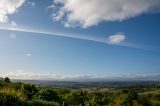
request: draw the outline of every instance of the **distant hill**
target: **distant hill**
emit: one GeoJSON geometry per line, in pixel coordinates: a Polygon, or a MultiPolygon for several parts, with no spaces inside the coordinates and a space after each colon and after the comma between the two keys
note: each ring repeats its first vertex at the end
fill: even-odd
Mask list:
{"type": "Polygon", "coordinates": [[[138,86],[136,85],[145,86],[159,84],[160,84],[160,81],[127,81],[129,82],[125,81],[118,81],[120,82],[116,81],[95,81],[89,82],[85,81],[87,82],[82,81],[84,82],[76,81],[60,81],[44,80],[12,80],[13,82],[17,82],[30,83],[34,84],[38,86],[40,86],[47,87],[45,86],[52,87],[56,87],[60,88],[58,87],[65,88],[82,88],[97,87],[109,87],[124,86],[133,86],[135,85],[138,86]]]}

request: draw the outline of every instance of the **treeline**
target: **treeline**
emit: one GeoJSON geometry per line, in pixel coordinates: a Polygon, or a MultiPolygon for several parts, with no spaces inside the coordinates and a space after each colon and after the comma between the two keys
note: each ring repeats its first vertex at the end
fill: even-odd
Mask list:
{"type": "Polygon", "coordinates": [[[11,82],[9,78],[6,78],[2,79],[1,77],[0,84],[0,106],[160,106],[160,88],[158,85],[153,87],[142,88],[136,87],[129,88],[125,87],[124,89],[120,88],[107,89],[103,90],[99,90],[100,88],[95,90],[85,89],[70,89],[54,88],[36,87],[35,85],[31,84],[17,82],[15,83],[11,82]]]}

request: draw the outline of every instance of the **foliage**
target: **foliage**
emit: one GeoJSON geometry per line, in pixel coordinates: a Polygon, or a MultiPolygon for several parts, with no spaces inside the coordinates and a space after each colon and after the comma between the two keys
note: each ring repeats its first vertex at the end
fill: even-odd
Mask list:
{"type": "Polygon", "coordinates": [[[7,76],[4,80],[5,81],[3,82],[10,83],[10,80],[7,76]]]}
{"type": "Polygon", "coordinates": [[[111,98],[107,97],[101,93],[95,93],[94,95],[90,100],[90,104],[95,105],[107,105],[112,102],[111,98]]]}
{"type": "Polygon", "coordinates": [[[78,94],[76,93],[78,92],[70,92],[66,94],[63,96],[63,98],[66,102],[66,103],[74,105],[79,105],[81,101],[78,94]]]}
{"type": "Polygon", "coordinates": [[[138,100],[138,94],[136,90],[135,89],[131,89],[128,94],[127,98],[126,99],[123,103],[123,105],[128,106],[134,106],[134,102],[135,104],[138,100]]]}
{"type": "Polygon", "coordinates": [[[8,86],[7,85],[7,83],[1,80],[0,81],[0,87],[8,86]]]}
{"type": "Polygon", "coordinates": [[[152,106],[160,106],[160,100],[156,101],[152,101],[152,106]]]}
{"type": "Polygon", "coordinates": [[[24,102],[26,99],[25,95],[22,94],[22,93],[10,88],[1,88],[0,91],[0,104],[3,106],[19,106],[24,104],[24,102]]]}
{"type": "Polygon", "coordinates": [[[34,86],[36,85],[17,82],[15,83],[3,79],[1,80],[0,81],[0,106],[88,106],[139,106],[160,106],[160,89],[159,85],[137,86],[139,85],[131,86],[124,86],[124,87],[120,85],[116,86],[108,87],[100,88],[102,87],[96,88],[92,88],[70,89],[66,89],[50,87],[38,87],[34,86]]]}
{"type": "Polygon", "coordinates": [[[33,95],[35,95],[36,94],[38,90],[37,89],[34,85],[30,84],[22,84],[21,89],[21,91],[25,94],[26,94],[28,99],[32,99],[33,95]]]}
{"type": "Polygon", "coordinates": [[[28,101],[27,106],[59,106],[59,104],[55,102],[48,101],[39,99],[35,99],[28,101]]]}
{"type": "Polygon", "coordinates": [[[56,102],[60,100],[60,99],[55,91],[54,91],[50,89],[40,89],[36,95],[33,97],[35,98],[43,100],[52,101],[56,101],[56,102]]]}
{"type": "Polygon", "coordinates": [[[143,95],[139,97],[139,103],[143,106],[151,106],[151,104],[150,97],[146,95],[143,95]]]}

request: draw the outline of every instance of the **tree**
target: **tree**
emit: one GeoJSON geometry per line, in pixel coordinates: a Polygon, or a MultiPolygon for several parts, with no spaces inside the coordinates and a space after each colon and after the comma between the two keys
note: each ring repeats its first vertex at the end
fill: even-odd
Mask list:
{"type": "Polygon", "coordinates": [[[143,106],[151,106],[152,104],[149,97],[147,95],[143,95],[139,97],[139,103],[143,106]]]}
{"type": "Polygon", "coordinates": [[[45,100],[49,101],[53,101],[57,102],[58,101],[59,103],[60,99],[61,98],[59,98],[57,93],[54,91],[50,89],[42,89],[38,91],[38,92],[34,98],[45,100]]]}
{"type": "Polygon", "coordinates": [[[107,97],[106,97],[101,93],[95,93],[91,99],[90,98],[90,102],[93,106],[98,105],[102,106],[105,105],[109,104],[109,101],[112,101],[107,97]]]}
{"type": "Polygon", "coordinates": [[[115,106],[121,106],[122,104],[123,103],[121,98],[120,97],[116,97],[114,100],[114,102],[115,106]]]}
{"type": "Polygon", "coordinates": [[[130,90],[126,99],[123,103],[124,106],[133,106],[134,104],[134,102],[138,101],[138,94],[136,90],[135,89],[131,89],[133,90],[130,90]]]}
{"type": "Polygon", "coordinates": [[[34,85],[30,84],[22,84],[21,89],[22,92],[25,92],[23,93],[27,95],[28,99],[32,99],[33,95],[35,95],[36,94],[38,90],[37,89],[34,85]]]}
{"type": "Polygon", "coordinates": [[[77,92],[68,92],[70,93],[66,93],[63,97],[63,99],[67,104],[74,105],[80,105],[82,101],[81,102],[80,94],[79,96],[77,92]]]}
{"type": "Polygon", "coordinates": [[[85,106],[84,100],[85,98],[85,96],[82,90],[80,92],[80,97],[81,101],[80,99],[81,103],[81,106],[85,106]]]}
{"type": "Polygon", "coordinates": [[[5,79],[4,77],[4,81],[7,83],[10,83],[10,79],[7,77],[5,79]]]}

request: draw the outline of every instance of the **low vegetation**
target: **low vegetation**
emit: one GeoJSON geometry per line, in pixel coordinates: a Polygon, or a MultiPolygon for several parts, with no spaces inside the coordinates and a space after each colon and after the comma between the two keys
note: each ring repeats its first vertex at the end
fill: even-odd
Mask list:
{"type": "Polygon", "coordinates": [[[33,85],[34,84],[15,82],[11,82],[9,78],[5,78],[0,80],[0,106],[160,106],[160,85],[158,84],[142,85],[131,85],[133,86],[127,85],[124,86],[122,85],[106,87],[84,88],[78,88],[72,89],[67,88],[41,87],[33,85]]]}

